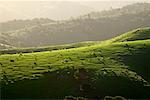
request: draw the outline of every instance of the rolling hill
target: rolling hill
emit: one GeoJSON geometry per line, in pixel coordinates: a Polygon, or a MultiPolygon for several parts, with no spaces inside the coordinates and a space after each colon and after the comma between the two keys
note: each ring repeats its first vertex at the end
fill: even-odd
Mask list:
{"type": "Polygon", "coordinates": [[[1,48],[0,53],[1,54],[12,54],[27,53],[39,52],[50,51],[59,50],[66,49],[77,48],[81,47],[90,46],[95,44],[99,44],[101,42],[99,41],[85,41],[87,42],[74,43],[70,44],[60,45],[46,46],[37,47],[27,48],[12,48],[6,49],[8,48],[1,48]]]}
{"type": "MultiPolygon", "coordinates": [[[[112,43],[111,40],[89,46],[60,50],[41,52],[31,53],[11,54],[2,54],[0,57],[0,64],[2,77],[1,78],[2,81],[0,83],[2,87],[2,98],[9,99],[17,98],[20,99],[22,98],[27,99],[31,98],[34,99],[39,99],[43,98],[48,99],[48,98],[55,99],[61,99],[67,96],[80,96],[88,98],[102,98],[106,96],[117,96],[117,95],[132,99],[146,99],[150,98],[150,93],[149,95],[150,87],[150,72],[149,68],[150,50],[150,41],[148,35],[144,35],[145,33],[150,34],[146,31],[150,28],[143,29],[137,29],[140,31],[136,33],[140,37],[134,39],[130,31],[130,37],[128,34],[128,38],[133,40],[121,42],[127,38],[125,37],[115,37],[120,39],[112,43]],[[140,36],[145,36],[144,38],[140,36]]],[[[134,30],[132,34],[136,34],[134,30]]]]}
{"type": "Polygon", "coordinates": [[[45,46],[38,47],[26,48],[14,48],[10,49],[10,48],[6,50],[1,49],[0,52],[2,54],[9,54],[24,53],[29,53],[38,52],[49,51],[58,50],[67,49],[76,48],[88,46],[94,45],[102,43],[102,44],[105,43],[110,44],[108,43],[119,42],[131,41],[140,40],[145,40],[150,39],[150,31],[149,27],[145,28],[140,28],[130,31],[126,33],[121,34],[121,35],[105,41],[89,41],[76,43],[61,45],[45,46]]]}
{"type": "MultiPolygon", "coordinates": [[[[55,21],[52,23],[43,23],[39,24],[29,27],[16,30],[15,31],[5,32],[2,34],[9,34],[9,37],[11,37],[11,39],[6,37],[5,41],[7,41],[7,43],[12,45],[16,47],[35,47],[40,46],[55,45],[59,45],[69,43],[73,43],[85,41],[94,41],[105,40],[121,34],[119,33],[123,33],[129,31],[133,29],[146,27],[150,26],[150,11],[149,6],[150,8],[150,3],[138,3],[132,5],[126,6],[122,8],[119,8],[106,11],[98,12],[93,12],[79,17],[73,18],[67,20],[55,21]]],[[[5,27],[6,29],[7,31],[7,27],[5,27]]],[[[7,26],[8,22],[6,25],[7,26]]]]}
{"type": "Polygon", "coordinates": [[[141,40],[145,40],[150,39],[150,28],[148,27],[146,28],[141,28],[133,30],[129,32],[123,34],[119,36],[109,40],[107,41],[115,42],[119,42],[132,41],[141,40]]]}

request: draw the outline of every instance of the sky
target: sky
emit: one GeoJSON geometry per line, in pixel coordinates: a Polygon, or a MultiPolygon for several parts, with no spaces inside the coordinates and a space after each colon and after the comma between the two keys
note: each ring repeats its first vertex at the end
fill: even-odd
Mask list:
{"type": "Polygon", "coordinates": [[[118,1],[122,2],[127,1],[135,1],[139,2],[143,1],[146,2],[150,2],[150,0],[0,0],[1,1],[72,1],[76,2],[81,1],[81,2],[86,1],[109,1],[107,2],[112,1],[118,1]]]}
{"type": "Polygon", "coordinates": [[[26,19],[41,18],[48,18],[56,20],[60,20],[67,19],[71,17],[76,17],[95,11],[107,10],[111,8],[117,8],[122,7],[126,5],[138,2],[150,2],[150,0],[0,0],[0,22],[3,22],[16,19],[26,19]]]}
{"type": "Polygon", "coordinates": [[[150,1],[148,0],[0,0],[1,1],[150,1]]]}

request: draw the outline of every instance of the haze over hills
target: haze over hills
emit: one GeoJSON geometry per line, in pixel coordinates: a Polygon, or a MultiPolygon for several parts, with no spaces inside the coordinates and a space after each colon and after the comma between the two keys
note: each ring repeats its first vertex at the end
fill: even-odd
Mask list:
{"type": "MultiPolygon", "coordinates": [[[[107,10],[111,8],[119,8],[124,6],[130,4],[137,2],[138,1],[127,0],[129,1],[122,1],[124,0],[118,1],[113,0],[108,2],[109,1],[33,1],[9,1],[5,0],[7,1],[0,1],[0,10],[1,8],[0,17],[0,22],[4,22],[9,20],[20,19],[26,19],[41,18],[49,18],[53,20],[60,20],[67,19],[71,17],[77,17],[84,14],[88,13],[92,11],[96,11],[107,10]]],[[[139,2],[141,2],[140,0],[139,2]]],[[[143,0],[142,2],[144,2],[143,0]]],[[[146,2],[148,2],[147,0],[146,2]]]]}
{"type": "Polygon", "coordinates": [[[65,1],[55,1],[36,1],[16,1],[10,2],[12,1],[6,2],[1,2],[0,0],[0,7],[2,10],[1,14],[0,12],[1,17],[0,18],[0,22],[2,22],[15,19],[25,19],[42,18],[49,18],[55,20],[61,20],[69,18],[73,16],[74,17],[76,17],[80,15],[88,13],[95,10],[94,9],[94,8],[89,7],[84,5],[81,5],[80,3],[65,1]]]}
{"type": "Polygon", "coordinates": [[[20,21],[23,25],[15,25],[15,23],[19,21],[14,21],[10,22],[10,23],[14,23],[14,25],[10,24],[11,28],[7,27],[8,26],[9,26],[9,21],[8,23],[3,23],[2,29],[4,33],[3,32],[3,36],[6,39],[0,38],[1,43],[18,47],[30,47],[41,46],[50,45],[61,44],[79,42],[84,41],[88,41],[103,40],[108,39],[130,30],[137,28],[147,27],[150,26],[150,21],[149,23],[150,17],[150,4],[148,3],[135,3],[137,4],[128,5],[122,8],[107,10],[109,11],[95,12],[89,13],[79,17],[73,18],[68,20],[56,21],[48,20],[52,22],[48,23],[42,21],[42,19],[37,19],[37,24],[35,24],[34,19],[31,22],[33,26],[27,25],[26,21],[20,21]],[[8,29],[11,32],[7,32],[8,29]],[[20,27],[21,29],[17,28],[20,27]],[[27,26],[29,27],[24,27],[27,26]]]}
{"type": "Polygon", "coordinates": [[[29,20],[14,20],[3,23],[0,23],[1,27],[0,28],[0,32],[3,33],[11,31],[13,31],[26,28],[39,25],[42,24],[54,23],[56,21],[46,18],[35,18],[31,20],[27,19],[29,20]]]}

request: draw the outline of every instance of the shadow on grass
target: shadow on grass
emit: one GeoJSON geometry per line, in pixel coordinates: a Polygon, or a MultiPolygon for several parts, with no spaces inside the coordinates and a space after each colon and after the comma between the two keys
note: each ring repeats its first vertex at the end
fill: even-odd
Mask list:
{"type": "Polygon", "coordinates": [[[80,97],[78,96],[89,98],[102,98],[109,95],[110,96],[115,96],[119,95],[128,98],[146,98],[150,97],[148,93],[148,88],[143,86],[142,82],[137,82],[127,77],[111,75],[107,70],[104,70],[96,71],[96,69],[88,69],[80,68],[82,69],[67,68],[63,68],[65,69],[60,69],[52,72],[44,73],[43,72],[43,77],[34,80],[24,80],[16,82],[12,84],[4,85],[3,83],[2,88],[2,99],[62,99],[66,96],[73,96],[80,97]],[[107,74],[103,73],[107,71],[107,74]]]}

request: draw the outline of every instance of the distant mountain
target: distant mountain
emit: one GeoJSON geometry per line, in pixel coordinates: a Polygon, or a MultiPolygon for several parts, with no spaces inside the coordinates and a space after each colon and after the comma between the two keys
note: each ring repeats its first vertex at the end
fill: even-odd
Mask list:
{"type": "Polygon", "coordinates": [[[35,25],[33,26],[10,32],[7,32],[11,38],[12,40],[8,38],[6,39],[9,45],[10,44],[20,47],[31,47],[38,46],[51,45],[69,43],[85,41],[89,41],[102,40],[108,39],[130,30],[141,27],[146,27],[150,26],[150,3],[136,3],[138,4],[134,4],[123,7],[124,8],[113,9],[106,11],[98,12],[94,12],[75,18],[73,18],[69,20],[56,21],[52,23],[40,24],[35,25]]]}
{"type": "Polygon", "coordinates": [[[2,23],[0,23],[0,32],[6,32],[13,31],[21,29],[23,29],[34,26],[41,24],[43,24],[52,23],[56,21],[46,18],[33,18],[35,19],[27,20],[14,20],[2,23]]]}
{"type": "Polygon", "coordinates": [[[94,18],[107,17],[112,17],[129,14],[135,14],[145,12],[150,11],[150,3],[134,3],[136,4],[131,4],[123,7],[121,8],[113,9],[109,10],[105,10],[101,12],[93,12],[89,15],[92,15],[90,16],[94,18]]]}

